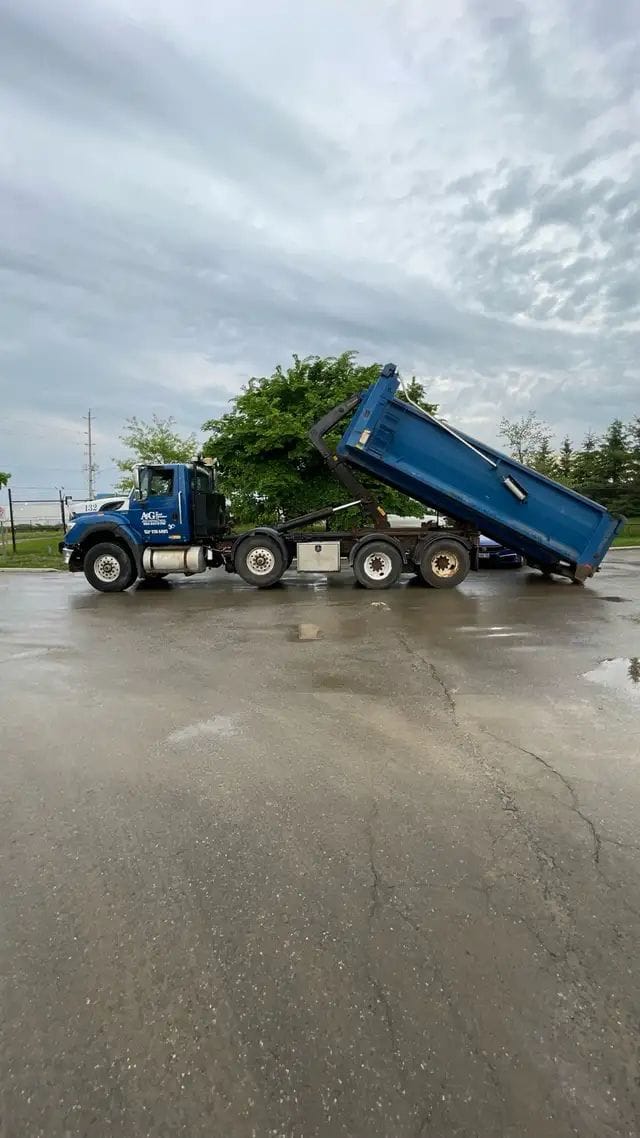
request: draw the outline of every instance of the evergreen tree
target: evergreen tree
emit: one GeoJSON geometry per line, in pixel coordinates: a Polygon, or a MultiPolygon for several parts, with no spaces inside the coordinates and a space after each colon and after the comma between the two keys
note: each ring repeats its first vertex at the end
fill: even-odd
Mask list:
{"type": "Polygon", "coordinates": [[[573,471],[574,481],[577,486],[584,486],[595,483],[598,479],[600,469],[599,438],[590,430],[585,437],[581,449],[574,454],[573,471]]]}
{"type": "Polygon", "coordinates": [[[600,448],[600,477],[605,481],[617,484],[621,484],[627,481],[630,472],[631,460],[629,432],[621,420],[617,417],[612,422],[605,433],[600,448]]]}
{"type": "Polygon", "coordinates": [[[558,470],[558,463],[551,449],[550,440],[544,437],[535,453],[531,464],[533,469],[550,478],[557,478],[558,470]]]}
{"type": "Polygon", "coordinates": [[[572,481],[574,457],[574,453],[572,443],[567,435],[563,440],[558,461],[558,473],[560,478],[569,485],[572,481]]]}

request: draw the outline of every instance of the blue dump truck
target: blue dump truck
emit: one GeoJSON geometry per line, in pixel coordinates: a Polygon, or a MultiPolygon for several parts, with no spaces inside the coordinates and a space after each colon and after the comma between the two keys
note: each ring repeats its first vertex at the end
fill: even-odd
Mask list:
{"type": "Polygon", "coordinates": [[[71,572],[83,572],[91,585],[102,592],[120,592],[138,580],[160,578],[172,574],[192,575],[220,566],[258,587],[274,586],[294,562],[297,572],[337,572],[348,563],[361,586],[379,590],[393,585],[404,571],[415,574],[427,587],[448,588],[458,585],[479,563],[479,532],[518,552],[528,564],[546,574],[560,574],[580,583],[596,572],[624,519],[610,515],[605,508],[505,456],[397,397],[400,381],[394,364],[387,364],[372,387],[329,411],[310,431],[310,439],[344,488],[347,502],[237,535],[231,531],[225,497],[218,489],[212,460],[138,466],[128,509],[79,516],[59,546],[71,572]],[[445,520],[392,529],[370,485],[377,480],[438,511],[445,520]],[[337,514],[357,510],[363,524],[346,530],[333,529],[337,514]],[[326,437],[346,418],[350,419],[335,450],[327,444],[326,437]]]}

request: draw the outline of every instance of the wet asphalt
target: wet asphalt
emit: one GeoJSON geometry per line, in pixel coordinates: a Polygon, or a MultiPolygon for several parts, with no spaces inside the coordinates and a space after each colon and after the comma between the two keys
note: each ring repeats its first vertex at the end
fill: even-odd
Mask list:
{"type": "Polygon", "coordinates": [[[259,592],[222,573],[115,596],[98,595],[80,577],[0,574],[0,921],[2,1138],[165,1138],[433,1138],[601,1138],[640,1135],[640,833],[640,551],[617,551],[586,589],[522,572],[484,572],[447,593],[406,584],[381,593],[357,590],[350,577],[290,579],[273,591],[259,592]]]}

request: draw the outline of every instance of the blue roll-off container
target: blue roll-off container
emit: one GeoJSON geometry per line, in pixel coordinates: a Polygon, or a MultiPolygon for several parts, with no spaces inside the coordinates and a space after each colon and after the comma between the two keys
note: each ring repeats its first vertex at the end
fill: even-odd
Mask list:
{"type": "Polygon", "coordinates": [[[399,380],[395,367],[387,364],[378,380],[365,392],[336,449],[340,457],[384,483],[459,522],[469,523],[496,541],[519,552],[531,564],[545,571],[559,572],[581,581],[595,573],[625,519],[611,515],[603,506],[563,486],[423,412],[414,405],[396,398],[399,380]]]}

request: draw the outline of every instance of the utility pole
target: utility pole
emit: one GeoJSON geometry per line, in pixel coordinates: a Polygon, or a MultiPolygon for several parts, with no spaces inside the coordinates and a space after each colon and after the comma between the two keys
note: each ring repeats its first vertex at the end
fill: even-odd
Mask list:
{"type": "Polygon", "coordinates": [[[94,459],[92,427],[92,414],[90,408],[85,419],[87,423],[87,440],[86,447],[87,451],[88,489],[88,497],[91,501],[94,497],[95,491],[94,481],[96,470],[94,459]]]}

